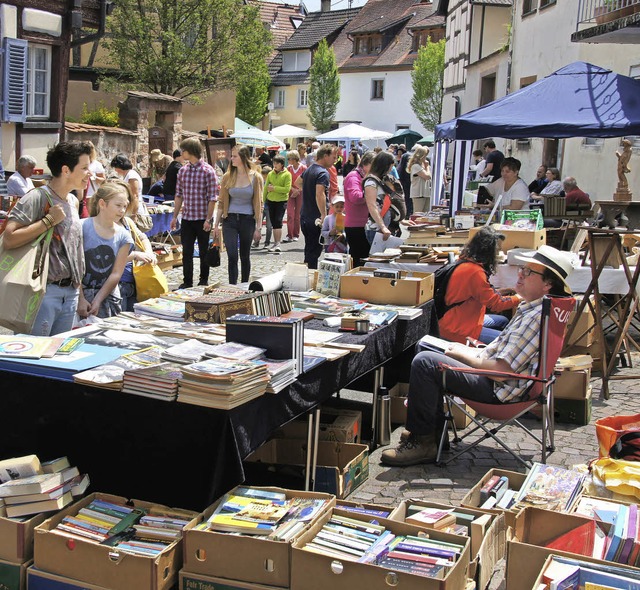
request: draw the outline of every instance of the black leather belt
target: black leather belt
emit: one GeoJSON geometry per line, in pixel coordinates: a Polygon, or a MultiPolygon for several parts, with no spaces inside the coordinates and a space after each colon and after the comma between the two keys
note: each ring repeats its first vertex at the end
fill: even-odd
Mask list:
{"type": "Polygon", "coordinates": [[[49,284],[58,285],[56,286],[63,287],[68,287],[72,285],[73,283],[71,278],[66,278],[56,281],[50,281],[49,284]]]}

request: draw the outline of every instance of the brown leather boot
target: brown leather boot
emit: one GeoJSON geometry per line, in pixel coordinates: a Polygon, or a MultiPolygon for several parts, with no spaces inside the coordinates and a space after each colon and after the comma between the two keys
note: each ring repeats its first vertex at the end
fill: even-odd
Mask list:
{"type": "MultiPolygon", "coordinates": [[[[400,438],[401,443],[406,441],[411,437],[411,432],[405,428],[401,433],[400,438]]],[[[450,450],[450,443],[448,435],[443,446],[443,450],[447,451],[450,450]]],[[[439,445],[441,435],[441,431],[438,431],[434,434],[436,445],[439,445]]]]}
{"type": "Polygon", "coordinates": [[[410,436],[406,441],[401,441],[397,448],[384,451],[381,456],[381,462],[386,465],[393,466],[408,466],[417,464],[434,462],[437,455],[437,447],[432,435],[427,435],[423,436],[410,436]]]}

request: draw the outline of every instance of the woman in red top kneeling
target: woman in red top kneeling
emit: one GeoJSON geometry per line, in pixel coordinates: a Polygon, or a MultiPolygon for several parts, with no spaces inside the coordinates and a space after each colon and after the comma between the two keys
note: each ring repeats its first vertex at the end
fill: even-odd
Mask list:
{"type": "Polygon", "coordinates": [[[503,289],[497,290],[489,283],[489,277],[496,272],[497,256],[504,236],[495,232],[492,228],[484,227],[464,247],[460,256],[460,262],[449,278],[445,296],[445,305],[452,306],[439,321],[439,327],[441,338],[466,344],[467,338],[473,338],[487,344],[495,339],[509,321],[504,316],[487,314],[487,309],[498,312],[516,308],[521,300],[512,289],[503,289]]]}

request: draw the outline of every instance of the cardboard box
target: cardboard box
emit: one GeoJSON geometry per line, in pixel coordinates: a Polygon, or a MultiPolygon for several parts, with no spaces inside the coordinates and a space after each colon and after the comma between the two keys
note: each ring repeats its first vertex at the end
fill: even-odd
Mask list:
{"type": "MultiPolygon", "coordinates": [[[[318,445],[317,460],[317,467],[315,477],[315,490],[332,494],[339,498],[345,498],[367,480],[369,472],[369,454],[367,445],[320,441],[318,445]]],[[[290,475],[293,467],[300,475],[300,483],[304,482],[304,472],[306,465],[307,441],[298,439],[272,439],[260,447],[244,460],[248,463],[260,463],[272,475],[275,465],[276,473],[279,465],[290,475]]]]}
{"type": "Polygon", "coordinates": [[[45,514],[38,514],[24,521],[19,521],[12,519],[0,517],[0,559],[14,563],[20,564],[31,560],[33,556],[33,551],[34,529],[46,519],[45,514]]]}
{"type": "MultiPolygon", "coordinates": [[[[231,535],[210,530],[194,530],[195,526],[210,517],[221,500],[206,509],[196,521],[186,526],[183,539],[184,547],[184,570],[191,573],[221,577],[227,579],[286,588],[290,587],[291,551],[291,543],[255,538],[249,535],[231,535]]],[[[288,490],[268,486],[267,491],[285,492],[287,497],[320,498],[328,500],[328,507],[323,514],[331,510],[335,504],[335,498],[325,493],[288,490]]]]}
{"type": "Polygon", "coordinates": [[[27,571],[27,587],[31,590],[110,590],[104,586],[99,586],[92,584],[87,584],[83,582],[66,577],[57,575],[30,567],[27,571]]]}
{"type": "MultiPolygon", "coordinates": [[[[472,422],[471,418],[470,418],[462,411],[456,406],[452,404],[451,414],[452,414],[456,428],[462,430],[468,427],[472,422]]],[[[475,417],[476,412],[470,407],[465,404],[463,404],[467,412],[475,417]]]]}
{"type": "MultiPolygon", "coordinates": [[[[570,337],[565,339],[562,356],[569,356],[563,352],[570,347],[578,346],[579,347],[590,347],[594,342],[596,338],[595,321],[595,317],[587,303],[579,317],[576,316],[576,311],[571,312],[567,326],[575,326],[570,337]]],[[[576,310],[579,305],[583,297],[582,295],[576,295],[576,310]]],[[[590,296],[591,302],[594,306],[594,297],[590,296]]]]}
{"type": "Polygon", "coordinates": [[[358,299],[367,301],[371,303],[414,306],[421,304],[433,298],[434,280],[433,273],[412,272],[402,271],[400,279],[396,279],[368,276],[358,276],[357,273],[367,272],[372,274],[373,268],[358,267],[340,276],[340,297],[347,299],[358,299]]]}
{"type": "MultiPolygon", "coordinates": [[[[501,250],[505,253],[514,248],[537,249],[542,245],[546,245],[546,229],[536,230],[509,230],[499,229],[499,233],[505,235],[505,239],[501,244],[501,250]]],[[[469,240],[482,228],[478,227],[469,229],[469,240]]]]}
{"type": "MultiPolygon", "coordinates": [[[[107,501],[147,509],[158,508],[166,510],[173,510],[167,507],[136,500],[129,501],[122,497],[101,493],[94,493],[59,512],[36,527],[34,542],[34,565],[37,569],[87,583],[105,587],[111,590],[163,590],[171,588],[177,580],[179,570],[182,564],[182,539],[173,542],[161,553],[155,557],[140,556],[118,551],[117,547],[96,544],[50,532],[68,515],[73,515],[96,499],[103,499],[107,501]]],[[[195,524],[195,513],[184,511],[185,516],[194,515],[195,524]]]]}
{"type": "MultiPolygon", "coordinates": [[[[319,439],[325,441],[333,441],[349,443],[360,443],[361,437],[362,412],[355,410],[350,410],[334,408],[326,406],[321,408],[319,431],[319,439]]],[[[300,439],[307,439],[308,421],[304,419],[292,421],[280,428],[275,433],[275,437],[291,439],[295,438],[300,439]]]]}
{"type": "MultiPolygon", "coordinates": [[[[423,535],[427,533],[430,538],[459,544],[462,538],[466,541],[462,554],[443,580],[429,578],[402,572],[391,571],[387,568],[368,564],[346,561],[304,550],[303,546],[314,538],[323,525],[330,519],[332,511],[325,513],[294,541],[292,549],[291,576],[291,590],[352,590],[365,587],[370,590],[385,589],[392,585],[407,590],[458,590],[465,587],[466,577],[469,561],[469,542],[466,538],[437,531],[427,530],[416,526],[388,519],[376,519],[376,521],[395,534],[423,535]]],[[[354,514],[350,512],[350,517],[359,520],[367,520],[354,514]]]]}
{"type": "Polygon", "coordinates": [[[221,578],[193,573],[187,571],[183,569],[179,573],[179,581],[178,590],[274,590],[276,587],[221,578]]]}
{"type": "MultiPolygon", "coordinates": [[[[495,566],[499,560],[505,558],[506,548],[506,529],[504,515],[490,515],[491,520],[483,539],[474,539],[469,536],[471,541],[470,548],[470,562],[467,577],[476,580],[478,589],[483,590],[491,580],[495,566]]],[[[445,510],[453,508],[458,512],[471,515],[477,518],[487,513],[471,508],[455,507],[445,504],[415,499],[402,501],[391,517],[394,520],[405,521],[408,507],[412,505],[435,508],[445,510]]]]}
{"type": "Polygon", "coordinates": [[[574,371],[563,370],[557,376],[553,389],[554,399],[566,399],[583,400],[587,398],[591,373],[591,369],[572,370],[574,371]]]}
{"type": "Polygon", "coordinates": [[[27,568],[33,563],[31,561],[21,564],[0,560],[0,589],[5,590],[26,590],[26,574],[27,568]]]}
{"type": "MultiPolygon", "coordinates": [[[[547,587],[544,581],[544,573],[553,559],[554,555],[549,555],[546,559],[543,565],[536,581],[532,587],[532,590],[535,590],[541,587],[547,587]]],[[[635,580],[638,573],[636,568],[621,564],[609,562],[608,563],[617,569],[615,573],[628,574],[635,580]]],[[[575,556],[571,558],[582,563],[583,567],[589,567],[589,564],[595,564],[595,560],[588,560],[582,556],[575,556]]],[[[604,586],[600,584],[594,583],[587,587],[597,590],[611,590],[611,586],[604,586]]],[[[624,584],[624,582],[616,582],[616,588],[622,588],[623,586],[617,584],[624,584]]]]}
{"type": "MultiPolygon", "coordinates": [[[[588,523],[590,519],[579,515],[562,513],[530,507],[526,507],[517,517],[512,533],[512,537],[507,540],[506,588],[532,588],[547,557],[551,554],[563,555],[576,558],[575,554],[548,548],[544,546],[559,536],[584,524],[588,523]]],[[[581,555],[579,559],[590,562],[605,564],[612,563],[581,555]]],[[[637,572],[638,568],[632,568],[637,572]]]]}
{"type": "Polygon", "coordinates": [[[559,423],[583,425],[587,425],[591,422],[592,410],[592,388],[589,384],[585,399],[554,399],[554,415],[555,421],[559,423]]]}
{"type": "Polygon", "coordinates": [[[484,513],[497,514],[504,514],[505,522],[506,526],[511,527],[515,525],[515,518],[518,512],[511,510],[504,510],[495,508],[489,509],[480,508],[480,491],[484,484],[494,475],[507,477],[509,481],[509,489],[519,491],[526,478],[526,474],[522,473],[498,469],[490,469],[476,485],[472,487],[460,502],[461,506],[476,509],[484,513]]]}

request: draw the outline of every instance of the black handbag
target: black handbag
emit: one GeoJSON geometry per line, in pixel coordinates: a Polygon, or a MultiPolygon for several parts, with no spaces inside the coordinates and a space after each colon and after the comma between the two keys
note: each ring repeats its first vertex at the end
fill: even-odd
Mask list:
{"type": "Polygon", "coordinates": [[[220,249],[217,243],[213,242],[210,246],[206,254],[205,260],[206,264],[210,267],[216,267],[220,266],[221,262],[220,257],[220,249]]]}

